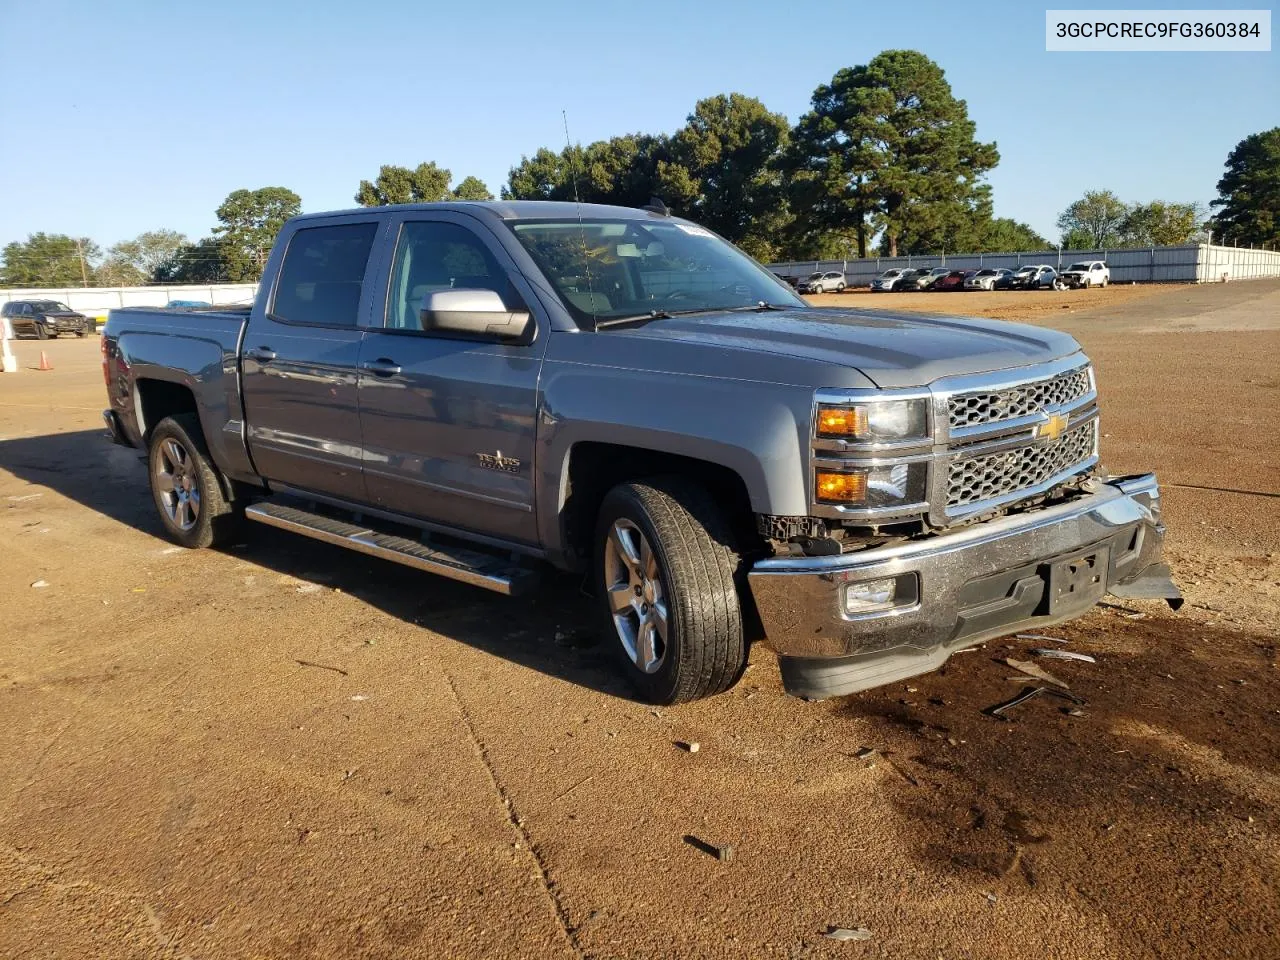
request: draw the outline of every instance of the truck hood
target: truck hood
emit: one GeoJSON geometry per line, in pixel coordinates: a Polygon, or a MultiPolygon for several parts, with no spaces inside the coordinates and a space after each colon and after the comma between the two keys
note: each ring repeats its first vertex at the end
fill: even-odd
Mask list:
{"type": "Polygon", "coordinates": [[[609,336],[717,345],[732,349],[787,356],[856,368],[881,388],[924,386],[937,378],[1019,367],[1067,356],[1081,349],[1073,337],[1057,331],[1004,321],[922,315],[857,309],[797,309],[784,311],[715,313],[647,322],[642,326],[608,331],[609,336]]]}

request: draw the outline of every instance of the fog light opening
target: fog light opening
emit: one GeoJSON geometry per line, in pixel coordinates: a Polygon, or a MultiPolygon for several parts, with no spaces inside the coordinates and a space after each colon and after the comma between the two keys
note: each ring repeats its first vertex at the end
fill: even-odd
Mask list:
{"type": "Polygon", "coordinates": [[[913,573],[867,581],[845,583],[842,592],[843,612],[849,616],[858,616],[914,606],[918,600],[917,580],[913,573]]]}

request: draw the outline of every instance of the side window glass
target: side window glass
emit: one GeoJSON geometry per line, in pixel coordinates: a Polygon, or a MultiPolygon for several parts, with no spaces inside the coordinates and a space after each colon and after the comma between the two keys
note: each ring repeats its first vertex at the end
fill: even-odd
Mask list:
{"type": "Polygon", "coordinates": [[[377,230],[377,222],[344,224],[300,229],[291,238],[282,264],[271,310],[272,317],[284,322],[335,327],[355,327],[358,322],[358,310],[366,268],[377,230]]]}
{"type": "Polygon", "coordinates": [[[478,289],[491,290],[504,297],[509,283],[506,272],[482,241],[470,230],[458,224],[440,221],[418,221],[404,223],[397,245],[387,305],[386,328],[402,330],[423,330],[421,314],[431,293],[450,289],[478,289]]]}

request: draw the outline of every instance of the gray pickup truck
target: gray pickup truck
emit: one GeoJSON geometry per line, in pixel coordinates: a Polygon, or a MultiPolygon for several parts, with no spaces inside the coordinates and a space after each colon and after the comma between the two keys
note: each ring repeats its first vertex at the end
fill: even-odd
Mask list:
{"type": "Polygon", "coordinates": [[[1178,597],[1160,557],[1164,531],[1154,476],[1108,477],[1098,469],[1098,402],[1093,369],[1074,339],[1059,332],[1002,322],[812,307],[731,244],[665,210],[532,202],[459,203],[388,207],[299,217],[286,224],[267,263],[255,305],[242,311],[113,310],[102,338],[108,429],[117,442],[146,449],[151,491],[167,533],[189,548],[214,545],[244,518],[503,593],[530,589],[542,565],[589,574],[610,645],[642,696],[660,704],[684,701],[727,690],[744,670],[749,643],[763,639],[779,654],[786,690],[813,699],[845,694],[935,669],[957,648],[1081,615],[1105,595],[1178,597]]]}

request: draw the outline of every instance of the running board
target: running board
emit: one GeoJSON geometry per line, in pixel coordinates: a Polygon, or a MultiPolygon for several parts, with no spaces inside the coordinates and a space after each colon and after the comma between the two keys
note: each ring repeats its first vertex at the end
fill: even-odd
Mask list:
{"type": "Polygon", "coordinates": [[[271,502],[258,502],[247,507],[244,514],[251,520],[359,552],[439,575],[505,595],[514,596],[526,591],[536,579],[534,572],[507,558],[464,548],[430,547],[411,539],[378,532],[370,527],[346,522],[293,507],[271,502]]]}

